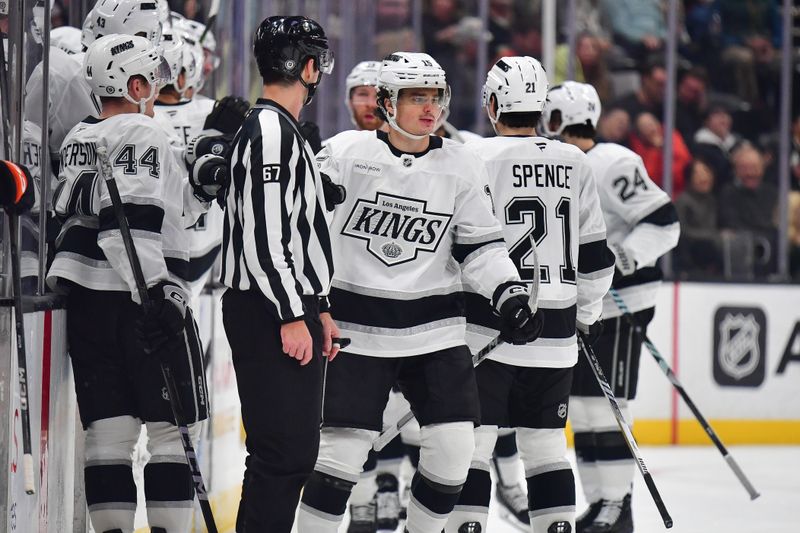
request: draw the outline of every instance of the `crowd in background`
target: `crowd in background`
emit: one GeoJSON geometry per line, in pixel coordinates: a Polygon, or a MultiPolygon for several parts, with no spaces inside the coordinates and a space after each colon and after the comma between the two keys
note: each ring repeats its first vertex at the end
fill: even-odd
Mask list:
{"type": "MultiPolygon", "coordinates": [[[[789,202],[790,271],[794,280],[800,279],[800,77],[796,56],[793,60],[793,113],[790,198],[778,197],[778,128],[782,13],[780,0],[682,0],[679,4],[679,33],[675,128],[672,138],[672,194],[682,221],[682,240],[673,257],[673,273],[679,279],[765,279],[776,272],[780,201],[789,202]]],[[[667,29],[667,0],[576,0],[574,26],[577,34],[574,59],[575,79],[595,85],[604,107],[598,130],[603,139],[626,145],[641,156],[654,182],[663,186],[664,103],[667,75],[664,52],[667,29]]],[[[505,54],[542,57],[541,0],[489,0],[489,26],[483,29],[475,0],[423,0],[422,43],[415,42],[412,0],[375,0],[376,49],[378,57],[399,49],[421,49],[436,58],[448,74],[453,91],[449,121],[461,129],[475,128],[476,61],[480,46],[486,47],[488,65],[505,54]]],[[[566,79],[569,59],[567,1],[557,3],[557,51],[552,86],[566,79]]],[[[170,0],[170,8],[202,22],[208,6],[200,0],[170,0]]],[[[54,27],[66,21],[70,0],[56,0],[52,13],[54,27]]],[[[798,15],[793,13],[793,50],[798,51],[798,15]]],[[[346,0],[339,0],[338,10],[347,9],[346,0]]]]}

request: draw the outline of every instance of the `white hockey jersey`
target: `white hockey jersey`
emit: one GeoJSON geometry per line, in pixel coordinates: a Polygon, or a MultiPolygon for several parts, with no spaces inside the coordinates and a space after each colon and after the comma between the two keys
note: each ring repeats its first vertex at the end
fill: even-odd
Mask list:
{"type": "Polygon", "coordinates": [[[317,157],[321,171],[347,188],[347,200],[335,209],[330,226],[335,269],[330,296],[332,312],[344,336],[353,339],[348,352],[379,357],[401,357],[418,355],[464,344],[465,328],[462,288],[462,278],[488,299],[500,283],[520,279],[503,243],[501,228],[493,214],[482,184],[487,178],[484,164],[460,144],[432,136],[430,149],[422,154],[404,154],[391,147],[385,132],[347,131],[332,138],[317,157]]]}
{"type": "MultiPolygon", "coordinates": [[[[48,115],[50,152],[56,157],[68,132],[83,119],[90,116],[99,117],[100,110],[97,103],[92,96],[91,89],[83,74],[83,62],[85,53],[69,54],[59,48],[50,46],[48,115]]],[[[26,85],[25,106],[26,114],[25,118],[42,127],[43,62],[39,63],[34,69],[26,85]]]]}
{"type": "Polygon", "coordinates": [[[150,287],[160,280],[169,279],[188,288],[185,279],[189,258],[186,228],[195,222],[197,217],[208,209],[208,204],[199,202],[192,192],[184,166],[175,160],[167,139],[160,126],[147,116],[138,114],[121,114],[105,119],[86,119],[73,128],[67,136],[61,151],[61,166],[58,188],[54,197],[54,208],[63,225],[56,241],[56,255],[48,273],[48,284],[56,290],[64,279],[94,290],[129,291],[138,300],[135,283],[105,182],[101,174],[96,149],[99,144],[105,146],[126,214],[146,282],[150,287]]]}
{"type": "MultiPolygon", "coordinates": [[[[198,297],[206,283],[221,249],[223,232],[224,216],[222,209],[214,202],[207,212],[198,218],[197,223],[187,230],[189,234],[190,260],[186,279],[190,282],[193,296],[198,297]]],[[[199,95],[191,100],[174,104],[157,103],[154,107],[155,119],[169,134],[170,143],[175,149],[177,158],[181,161],[186,144],[201,132],[206,118],[213,108],[216,100],[199,95]]]]}
{"type": "MultiPolygon", "coordinates": [[[[504,344],[494,350],[489,359],[516,366],[535,367],[572,367],[577,361],[576,320],[591,325],[600,318],[603,298],[611,283],[614,270],[614,256],[606,245],[606,231],[593,174],[586,157],[577,147],[542,137],[494,137],[471,142],[465,145],[468,151],[476,154],[485,162],[489,175],[489,187],[496,214],[502,225],[510,256],[524,281],[531,282],[534,278],[532,238],[535,242],[540,269],[539,308],[544,316],[544,328],[540,337],[532,343],[522,346],[504,344]]],[[[489,300],[466,286],[468,343],[474,353],[499,333],[499,320],[492,312],[489,300]]]]}
{"type": "MultiPolygon", "coordinates": [[[[679,238],[680,230],[677,214],[668,195],[651,180],[640,157],[629,149],[613,143],[598,143],[586,153],[589,163],[594,171],[606,226],[609,243],[622,245],[637,264],[637,270],[631,275],[623,277],[615,276],[613,284],[632,312],[653,307],[662,275],[660,268],[656,264],[657,259],[676,246],[679,238]]],[[[603,318],[612,318],[622,314],[609,294],[605,296],[603,310],[603,318]]]]}

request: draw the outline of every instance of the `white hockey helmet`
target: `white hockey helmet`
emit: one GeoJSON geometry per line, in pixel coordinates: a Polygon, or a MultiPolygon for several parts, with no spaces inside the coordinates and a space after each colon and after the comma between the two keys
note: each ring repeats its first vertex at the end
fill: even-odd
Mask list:
{"type": "Polygon", "coordinates": [[[69,26],[60,26],[50,31],[50,45],[57,47],[69,54],[75,54],[80,53],[82,49],[81,38],[82,32],[77,28],[69,26]]]}
{"type": "Polygon", "coordinates": [[[597,92],[592,85],[573,81],[566,81],[559,85],[554,87],[549,91],[541,122],[543,131],[550,135],[560,135],[566,127],[576,125],[586,125],[596,128],[601,114],[601,103],[597,92]],[[556,110],[560,115],[560,124],[551,130],[550,123],[556,110]]]}
{"type": "Polygon", "coordinates": [[[93,39],[98,39],[103,36],[114,34],[137,35],[145,37],[155,46],[160,42],[162,30],[162,24],[159,18],[159,11],[156,4],[153,0],[99,0],[91,12],[91,28],[93,35],[93,39]]]}
{"type": "Polygon", "coordinates": [[[163,57],[170,69],[170,77],[166,84],[175,86],[182,71],[183,67],[183,53],[186,46],[179,33],[174,32],[171,27],[166,27],[163,32],[160,45],[163,57]]]}
{"type": "Polygon", "coordinates": [[[344,100],[346,106],[350,113],[351,121],[357,126],[352,107],[351,100],[351,96],[352,90],[358,87],[368,86],[377,87],[378,81],[378,74],[381,66],[381,62],[375,61],[364,61],[357,64],[351,71],[346,78],[346,90],[344,100]]]}
{"type": "Polygon", "coordinates": [[[385,97],[389,98],[394,108],[397,109],[397,100],[401,90],[409,88],[432,88],[440,90],[440,104],[442,111],[448,107],[450,99],[450,89],[447,83],[445,72],[437,62],[429,55],[425,53],[405,52],[396,52],[387,56],[382,62],[378,77],[378,84],[379,93],[378,104],[391,127],[406,136],[413,139],[421,139],[426,137],[409,133],[399,127],[394,116],[388,112],[383,101],[385,97]]]}
{"type": "Polygon", "coordinates": [[[492,67],[488,73],[482,92],[482,104],[486,111],[493,126],[503,113],[541,112],[547,97],[548,83],[546,72],[539,61],[529,56],[512,56],[499,59],[492,67]],[[492,95],[497,103],[497,108],[494,118],[489,114],[492,95]]]}
{"type": "Polygon", "coordinates": [[[172,32],[183,41],[184,45],[182,49],[182,70],[185,74],[184,83],[179,86],[175,86],[183,99],[188,99],[188,91],[193,90],[197,92],[201,90],[205,81],[203,75],[204,52],[202,48],[197,42],[193,33],[187,31],[186,26],[181,22],[186,19],[173,19],[172,32]]]}
{"type": "Polygon", "coordinates": [[[84,74],[93,94],[99,97],[121,97],[139,106],[140,113],[144,113],[147,101],[151,99],[160,86],[164,85],[170,78],[170,70],[159,49],[144,37],[117,34],[101,37],[91,44],[84,58],[84,74]],[[128,94],[128,82],[130,78],[138,75],[143,76],[150,85],[150,95],[137,101],[128,94]]]}
{"type": "Polygon", "coordinates": [[[162,26],[166,26],[169,22],[170,16],[170,9],[169,5],[168,0],[157,0],[157,10],[159,21],[161,22],[162,26]]]}
{"type": "Polygon", "coordinates": [[[364,61],[357,64],[351,71],[346,78],[346,99],[349,99],[350,92],[356,87],[365,86],[378,86],[378,76],[381,66],[381,62],[377,61],[364,61]]]}

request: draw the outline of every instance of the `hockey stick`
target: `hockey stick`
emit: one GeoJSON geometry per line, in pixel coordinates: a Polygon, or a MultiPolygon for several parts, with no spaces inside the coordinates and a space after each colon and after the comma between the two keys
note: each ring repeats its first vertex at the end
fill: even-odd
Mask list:
{"type": "Polygon", "coordinates": [[[18,233],[19,229],[18,214],[8,213],[10,241],[14,309],[18,363],[18,372],[20,407],[23,443],[23,475],[25,492],[30,495],[35,494],[34,469],[32,451],[30,418],[28,402],[27,365],[25,333],[22,300],[21,277],[21,270],[18,233]]]}
{"type": "Polygon", "coordinates": [[[585,334],[577,329],[579,346],[586,357],[603,392],[610,404],[618,425],[625,439],[627,445],[632,455],[659,512],[666,528],[671,528],[673,524],[672,520],[655,485],[654,481],[642,458],[631,430],[624,418],[612,389],[604,375],[602,368],[590,344],[586,341],[585,334]]]}
{"type": "Polygon", "coordinates": [[[209,8],[207,23],[205,28],[199,39],[199,43],[202,45],[207,35],[213,28],[216,22],[220,6],[220,0],[212,0],[211,4],[209,8]]]}
{"type": "MultiPolygon", "coordinates": [[[[167,393],[172,412],[180,435],[183,448],[191,473],[197,495],[208,533],[218,533],[198,462],[187,425],[184,419],[176,384],[171,368],[167,362],[160,360],[161,371],[167,389],[167,393]]],[[[100,173],[106,183],[116,217],[120,228],[120,232],[133,274],[137,290],[142,306],[146,312],[151,309],[152,303],[149,297],[144,276],[122,203],[118,188],[108,158],[106,147],[97,145],[96,150],[100,173]]]]}
{"type": "MultiPolygon", "coordinates": [[[[373,443],[373,447],[376,452],[380,452],[385,446],[389,444],[414,417],[413,411],[409,410],[393,425],[383,431],[373,443]]],[[[534,278],[531,291],[529,298],[530,306],[534,315],[538,308],[538,296],[540,285],[540,269],[535,242],[531,236],[532,247],[534,278]]],[[[479,366],[491,353],[491,352],[506,342],[498,335],[475,354],[473,356],[473,367],[479,366]]]]}
{"type": "MultiPolygon", "coordinates": [[[[23,469],[24,487],[26,494],[35,495],[34,469],[32,451],[30,417],[28,402],[27,371],[27,362],[23,311],[22,302],[20,249],[19,232],[19,214],[7,213],[9,222],[11,257],[12,281],[18,362],[18,373],[20,404],[20,414],[22,427],[23,447],[23,469]]],[[[0,93],[2,121],[2,128],[5,157],[10,160],[12,156],[10,118],[10,107],[8,77],[5,44],[0,38],[0,93]]],[[[28,186],[35,186],[32,182],[28,186]]]]}
{"type": "MultiPolygon", "coordinates": [[[[644,344],[652,355],[663,372],[684,401],[704,430],[722,455],[724,459],[749,494],[752,501],[761,495],[753,486],[740,467],[728,451],[709,423],[701,413],[689,396],[667,362],[648,337],[644,334],[644,344]]],[[[609,292],[618,307],[633,328],[638,331],[642,329],[616,289],[611,288],[609,292]]]]}

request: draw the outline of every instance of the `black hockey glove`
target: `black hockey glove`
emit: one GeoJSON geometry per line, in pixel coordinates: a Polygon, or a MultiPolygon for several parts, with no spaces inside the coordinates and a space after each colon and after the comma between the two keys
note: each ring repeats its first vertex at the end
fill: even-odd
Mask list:
{"type": "Polygon", "coordinates": [[[601,335],[603,331],[603,324],[602,320],[598,320],[590,325],[583,324],[579,320],[576,324],[577,329],[584,335],[585,340],[590,346],[594,345],[601,335]]]}
{"type": "Polygon", "coordinates": [[[30,210],[33,206],[35,202],[35,183],[28,169],[23,165],[4,160],[0,160],[0,205],[7,213],[20,215],[30,210]]]}
{"type": "Polygon", "coordinates": [[[180,344],[184,342],[183,338],[188,300],[188,296],[182,288],[168,281],[163,281],[148,290],[151,304],[136,323],[136,332],[144,350],[148,354],[154,354],[160,357],[168,355],[172,351],[180,348],[180,344]]]}
{"type": "Polygon", "coordinates": [[[214,103],[214,107],[207,117],[204,123],[203,129],[208,130],[216,130],[223,134],[233,136],[241,126],[250,107],[250,103],[246,100],[242,98],[233,96],[227,96],[214,103]]]}
{"type": "Polygon", "coordinates": [[[205,155],[213,155],[227,158],[231,149],[232,135],[225,135],[215,130],[205,130],[190,140],[185,149],[184,158],[187,167],[193,164],[196,160],[205,155]]]}
{"type": "Polygon", "coordinates": [[[492,300],[495,311],[501,318],[501,325],[500,338],[505,342],[517,345],[522,345],[534,341],[541,333],[544,323],[543,313],[539,310],[534,314],[530,306],[530,296],[526,284],[519,282],[505,282],[498,286],[494,293],[492,300]]]}
{"type": "Polygon", "coordinates": [[[328,211],[333,211],[336,205],[343,203],[346,199],[346,189],[343,185],[335,184],[326,173],[321,173],[322,184],[326,203],[326,207],[328,211]]]}
{"type": "Polygon", "coordinates": [[[321,134],[318,125],[312,121],[304,121],[299,124],[299,130],[304,139],[308,141],[314,153],[316,154],[322,150],[322,143],[321,134]]]}
{"type": "Polygon", "coordinates": [[[189,171],[190,184],[192,185],[195,197],[204,202],[210,202],[219,198],[227,186],[229,179],[229,167],[226,159],[215,155],[208,154],[199,158],[190,166],[189,171]]]}

